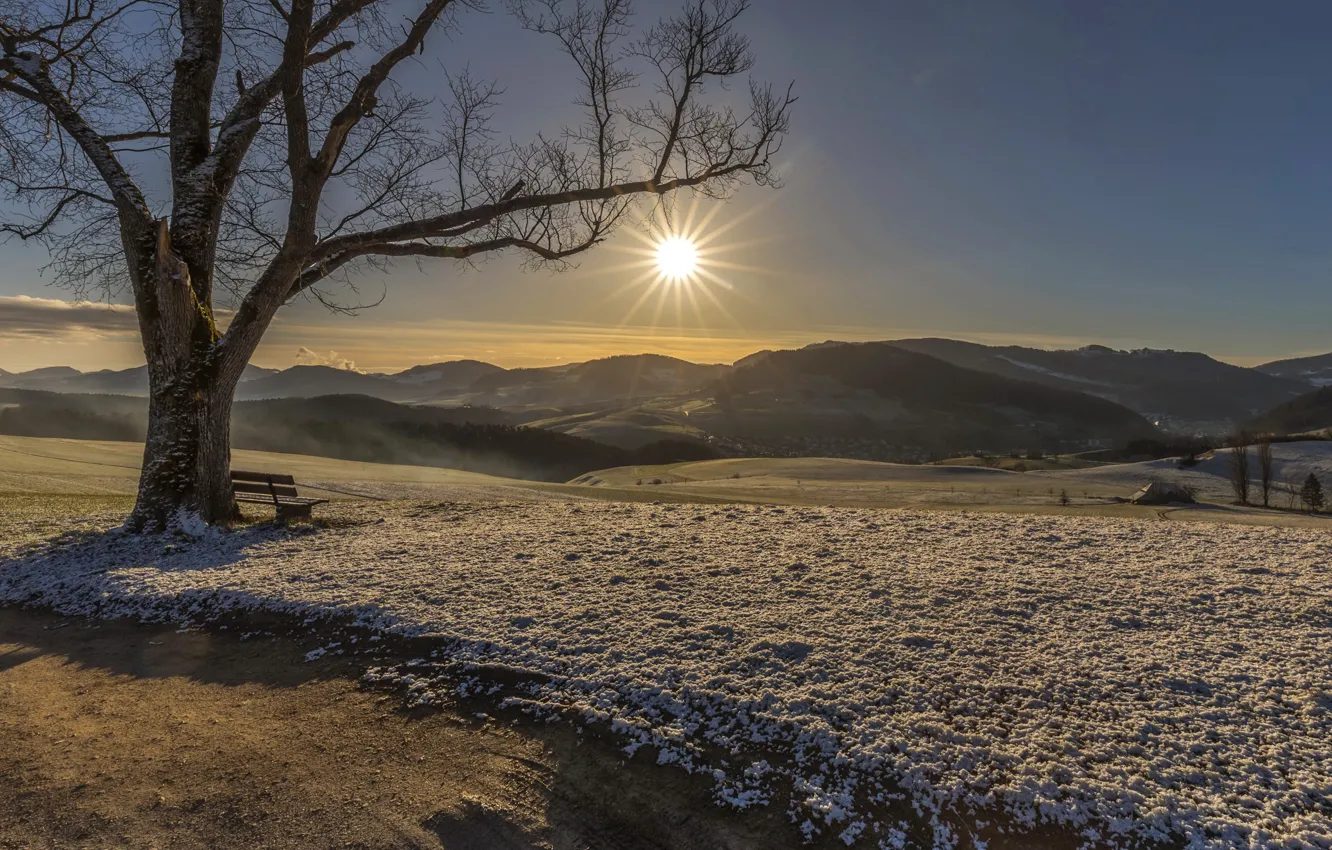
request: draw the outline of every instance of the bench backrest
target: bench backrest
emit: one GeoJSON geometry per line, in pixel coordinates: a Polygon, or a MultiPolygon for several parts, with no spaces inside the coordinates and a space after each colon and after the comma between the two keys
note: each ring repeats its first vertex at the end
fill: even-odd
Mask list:
{"type": "Polygon", "coordinates": [[[231,471],[231,479],[234,492],[240,493],[278,497],[298,497],[294,479],[291,475],[283,475],[237,471],[231,471]]]}

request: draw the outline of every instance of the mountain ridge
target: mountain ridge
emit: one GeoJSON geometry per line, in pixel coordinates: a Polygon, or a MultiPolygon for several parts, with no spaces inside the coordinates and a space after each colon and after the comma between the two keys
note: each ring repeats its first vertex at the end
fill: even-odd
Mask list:
{"type": "Polygon", "coordinates": [[[1258,371],[1278,377],[1285,377],[1304,381],[1312,386],[1319,387],[1332,385],[1332,353],[1323,354],[1271,361],[1254,367],[1258,371]]]}
{"type": "Polygon", "coordinates": [[[719,380],[712,392],[718,411],[696,411],[691,421],[708,414],[720,420],[706,427],[710,432],[755,441],[802,438],[810,447],[837,440],[859,444],[863,451],[925,456],[962,448],[977,450],[1063,449],[1076,445],[1106,444],[1158,434],[1155,427],[1132,410],[1108,400],[1087,394],[973,370],[887,342],[825,343],[794,350],[774,351],[746,363],[719,380]],[[784,422],[787,434],[774,434],[769,430],[771,421],[784,422]]]}
{"type": "MultiPolygon", "coordinates": [[[[994,346],[936,337],[862,342],[827,340],[785,352],[890,345],[977,372],[1107,399],[1128,408],[1171,432],[1221,434],[1317,386],[1323,369],[1332,384],[1332,354],[1276,361],[1251,368],[1224,363],[1203,353],[1160,349],[1117,350],[1097,343],[1069,349],[1040,349],[1021,346],[994,346]]],[[[394,372],[366,372],[303,364],[279,370],[248,366],[237,392],[237,400],[296,398],[357,394],[405,404],[478,405],[531,410],[530,418],[557,418],[619,400],[623,410],[654,398],[704,392],[716,379],[762,362],[782,352],[762,349],[735,361],[732,365],[699,363],[651,352],[539,367],[506,368],[480,360],[462,359],[423,364],[394,372]]],[[[0,387],[35,389],[63,392],[147,395],[146,367],[84,372],[63,365],[0,375],[0,387]]]]}
{"type": "Polygon", "coordinates": [[[994,346],[937,338],[890,340],[892,345],[932,355],[964,367],[1095,395],[1117,402],[1166,427],[1182,430],[1211,431],[1225,430],[1308,390],[1305,383],[1216,360],[1205,353],[1158,349],[1118,350],[1095,344],[1076,349],[1049,350],[1017,346],[994,346]]]}

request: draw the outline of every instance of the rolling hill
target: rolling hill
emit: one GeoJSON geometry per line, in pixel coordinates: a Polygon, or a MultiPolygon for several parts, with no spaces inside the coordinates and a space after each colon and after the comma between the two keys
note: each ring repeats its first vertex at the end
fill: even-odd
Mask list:
{"type": "MultiPolygon", "coordinates": [[[[876,460],[918,460],[971,449],[1096,446],[1152,435],[1142,417],[1164,430],[1184,434],[1221,434],[1307,392],[1325,368],[1332,382],[1332,355],[1275,362],[1256,369],[1237,367],[1198,353],[1163,350],[1116,351],[1099,345],[1054,352],[1018,346],[990,346],[945,339],[910,339],[887,343],[819,343],[794,351],[759,351],[728,365],[695,363],[657,354],[624,355],[546,367],[506,368],[476,360],[437,361],[386,375],[307,364],[278,370],[249,367],[236,393],[239,401],[355,396],[401,404],[505,411],[502,421],[486,413],[484,423],[535,426],[632,450],[667,438],[722,445],[733,454],[826,454],[876,460]]],[[[86,394],[144,396],[147,388],[144,368],[83,373],[68,367],[50,367],[17,374],[0,374],[0,387],[86,394]]],[[[82,428],[73,418],[65,430],[82,428]]]]}
{"type": "Polygon", "coordinates": [[[1248,427],[1255,431],[1283,435],[1306,433],[1332,428],[1332,386],[1326,386],[1280,404],[1251,421],[1248,427]]]}
{"type": "MultiPolygon", "coordinates": [[[[66,366],[46,367],[19,373],[8,373],[0,370],[0,388],[37,390],[51,392],[86,394],[104,394],[144,396],[149,392],[147,370],[144,366],[120,370],[100,370],[86,373],[66,366]]],[[[277,370],[266,369],[248,365],[242,377],[242,386],[250,381],[276,374],[277,370]]]]}
{"type": "MultiPolygon", "coordinates": [[[[632,463],[656,463],[716,457],[716,451],[702,443],[673,440],[668,434],[632,450],[546,429],[521,427],[506,412],[482,407],[412,407],[365,396],[341,395],[312,398],[236,402],[232,418],[232,445],[238,449],[310,455],[353,461],[460,469],[517,479],[564,481],[589,470],[632,463]]],[[[141,442],[146,431],[146,405],[142,397],[65,394],[26,390],[0,389],[0,434],[22,437],[56,437],[69,439],[141,442]]]]}
{"type": "Polygon", "coordinates": [[[1016,346],[989,346],[953,340],[928,338],[892,341],[892,345],[943,359],[955,365],[1066,390],[1077,391],[1115,401],[1172,430],[1223,431],[1307,390],[1307,384],[1292,378],[1224,363],[1201,353],[1145,349],[1123,352],[1095,344],[1074,350],[1045,350],[1016,346]]]}
{"type": "Polygon", "coordinates": [[[484,375],[506,371],[501,367],[481,361],[463,359],[416,366],[389,376],[399,382],[428,385],[456,389],[469,387],[484,375]]]}
{"type": "Polygon", "coordinates": [[[698,364],[664,355],[642,354],[614,356],[580,363],[550,367],[517,369],[482,376],[470,389],[472,401],[500,406],[540,406],[567,407],[614,400],[627,403],[695,391],[730,370],[729,366],[698,364]]]}
{"type": "Polygon", "coordinates": [[[1257,366],[1255,370],[1269,375],[1303,382],[1316,387],[1332,385],[1332,353],[1274,361],[1257,366]]]}
{"type": "Polygon", "coordinates": [[[318,365],[298,365],[243,384],[238,389],[237,398],[247,400],[289,398],[309,398],[327,395],[362,395],[390,401],[406,401],[420,395],[419,388],[410,383],[401,383],[386,375],[360,372],[318,365]]]}
{"type": "MultiPolygon", "coordinates": [[[[327,395],[361,395],[394,402],[504,405],[512,407],[551,406],[560,408],[619,399],[632,401],[696,390],[731,367],[720,365],[702,365],[662,355],[646,354],[617,356],[551,367],[508,369],[471,359],[421,365],[393,374],[363,372],[320,365],[298,365],[280,371],[249,366],[236,393],[239,400],[319,397],[327,395]]],[[[26,389],[70,393],[147,395],[146,367],[85,373],[61,365],[0,377],[0,388],[26,389]]]]}
{"type": "Polygon", "coordinates": [[[943,360],[886,343],[822,344],[797,350],[775,351],[749,361],[713,385],[714,408],[690,414],[690,422],[712,433],[761,441],[802,438],[811,450],[835,448],[838,441],[870,441],[918,448],[928,453],[965,447],[999,450],[1038,446],[1055,447],[1109,443],[1155,434],[1157,430],[1139,415],[1116,403],[1098,397],[956,366],[943,360]]]}

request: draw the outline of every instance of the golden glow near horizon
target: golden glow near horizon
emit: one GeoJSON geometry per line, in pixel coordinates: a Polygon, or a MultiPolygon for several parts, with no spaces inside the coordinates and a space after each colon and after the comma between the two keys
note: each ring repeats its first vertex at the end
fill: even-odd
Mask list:
{"type": "Polygon", "coordinates": [[[667,237],[658,243],[655,257],[659,273],[669,281],[677,283],[685,283],[690,281],[698,269],[698,250],[689,238],[679,235],[667,237]]]}

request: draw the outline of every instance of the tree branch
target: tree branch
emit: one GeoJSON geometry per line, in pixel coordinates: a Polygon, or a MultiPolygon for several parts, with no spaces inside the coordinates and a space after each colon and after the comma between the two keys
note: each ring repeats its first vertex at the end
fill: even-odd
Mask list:
{"type": "Polygon", "coordinates": [[[638,194],[662,195],[683,188],[701,185],[707,181],[750,169],[754,166],[746,161],[718,169],[710,169],[691,177],[682,177],[658,183],[650,180],[626,182],[603,187],[591,187],[554,193],[524,196],[416,221],[411,221],[373,230],[326,240],[317,245],[311,255],[312,260],[317,262],[343,252],[412,239],[439,238],[460,227],[489,222],[513,213],[553,206],[594,201],[605,201],[638,194]]]}
{"type": "Polygon", "coordinates": [[[405,257],[409,256],[466,260],[476,255],[512,248],[523,249],[550,261],[557,261],[585,252],[603,240],[598,235],[572,247],[556,250],[548,248],[536,241],[515,237],[504,237],[459,245],[440,245],[418,242],[377,245],[343,252],[304,270],[292,288],[289,297],[293,297],[313,286],[353,260],[367,256],[405,257]]]}
{"type": "Polygon", "coordinates": [[[49,229],[60,217],[68,205],[78,200],[92,200],[105,204],[115,206],[114,200],[91,192],[74,189],[65,189],[67,193],[58,201],[47,216],[39,223],[31,228],[23,228],[17,225],[5,224],[0,224],[0,232],[9,233],[18,237],[23,241],[44,235],[49,229]]]}
{"type": "Polygon", "coordinates": [[[11,73],[21,79],[36,95],[39,103],[46,108],[61,127],[80,148],[109,188],[121,215],[142,226],[150,225],[153,217],[142,193],[104,139],[94,131],[81,114],[55,85],[47,72],[47,64],[31,52],[7,53],[0,60],[0,72],[11,73]]]}
{"type": "Polygon", "coordinates": [[[427,0],[426,5],[400,42],[375,63],[358,82],[350,98],[332,120],[323,142],[313,164],[314,172],[323,180],[331,173],[351,131],[375,107],[377,91],[395,67],[420,49],[427,34],[453,0],[427,0]]]}

